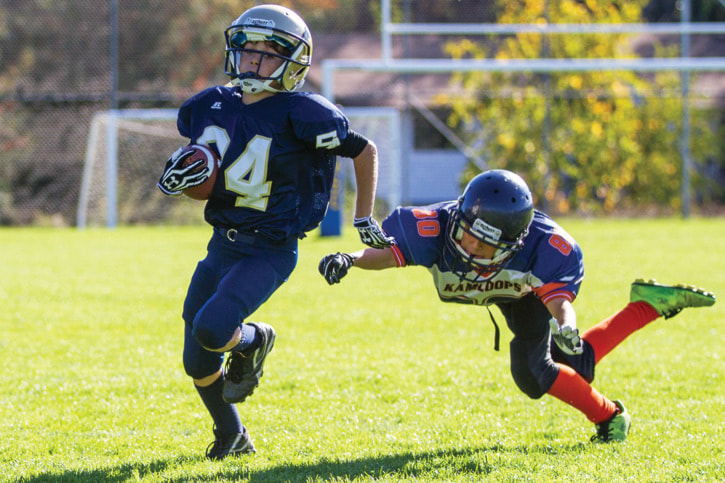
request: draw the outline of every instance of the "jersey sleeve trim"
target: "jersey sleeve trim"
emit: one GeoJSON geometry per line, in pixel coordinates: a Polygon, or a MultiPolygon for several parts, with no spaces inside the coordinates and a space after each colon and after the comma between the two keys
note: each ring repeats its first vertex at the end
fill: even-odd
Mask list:
{"type": "Polygon", "coordinates": [[[549,283],[533,289],[534,292],[541,300],[545,304],[557,298],[564,298],[572,303],[576,296],[573,292],[566,290],[567,284],[561,283],[549,283]]]}
{"type": "Polygon", "coordinates": [[[406,262],[401,250],[400,249],[397,245],[394,245],[390,247],[390,249],[394,256],[396,264],[396,267],[400,268],[406,266],[406,262]]]}
{"type": "Polygon", "coordinates": [[[339,155],[344,157],[353,158],[357,157],[366,147],[369,143],[369,139],[357,132],[349,128],[348,127],[347,135],[342,141],[341,145],[331,150],[333,154],[339,155]]]}

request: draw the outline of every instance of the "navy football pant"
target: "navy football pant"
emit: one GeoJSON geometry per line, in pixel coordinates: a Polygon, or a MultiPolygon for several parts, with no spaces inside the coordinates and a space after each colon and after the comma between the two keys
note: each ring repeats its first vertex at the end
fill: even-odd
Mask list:
{"type": "Polygon", "coordinates": [[[584,350],[582,354],[573,356],[563,353],[551,339],[549,322],[551,315],[541,300],[532,293],[513,302],[497,304],[514,336],[510,344],[510,360],[512,376],[518,387],[531,398],[538,399],[548,392],[559,374],[557,362],[571,367],[589,383],[594,379],[595,359],[593,349],[586,341],[582,341],[584,350]]]}
{"type": "Polygon", "coordinates": [[[239,236],[235,242],[229,240],[222,234],[215,231],[208,245],[206,258],[199,262],[192,277],[184,304],[183,315],[185,330],[183,360],[186,373],[196,380],[211,375],[220,370],[225,354],[208,350],[222,348],[231,340],[235,331],[245,319],[258,309],[289,277],[297,263],[297,239],[284,244],[272,245],[259,238],[247,238],[239,236]]]}

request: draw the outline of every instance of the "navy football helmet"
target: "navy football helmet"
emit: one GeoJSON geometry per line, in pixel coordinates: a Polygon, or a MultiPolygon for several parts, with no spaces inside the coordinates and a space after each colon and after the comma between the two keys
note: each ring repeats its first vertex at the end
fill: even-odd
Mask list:
{"type": "Polygon", "coordinates": [[[515,254],[523,247],[523,240],[527,234],[534,212],[532,195],[525,181],[515,173],[505,170],[490,170],[476,176],[470,181],[459,199],[448,224],[448,235],[445,243],[454,255],[453,272],[463,280],[476,281],[490,278],[504,268],[515,254]],[[494,256],[490,259],[476,257],[467,252],[460,244],[464,232],[478,240],[496,248],[494,256]]]}
{"type": "Polygon", "coordinates": [[[312,40],[310,31],[303,19],[294,11],[278,5],[258,5],[246,11],[225,30],[226,48],[225,73],[230,76],[232,84],[240,86],[244,92],[255,94],[262,91],[279,92],[293,91],[301,87],[311,64],[312,40]],[[263,77],[258,73],[240,72],[240,59],[243,51],[261,56],[274,56],[282,59],[283,63],[270,77],[263,77]],[[243,48],[246,42],[275,42],[277,54],[243,48]]]}

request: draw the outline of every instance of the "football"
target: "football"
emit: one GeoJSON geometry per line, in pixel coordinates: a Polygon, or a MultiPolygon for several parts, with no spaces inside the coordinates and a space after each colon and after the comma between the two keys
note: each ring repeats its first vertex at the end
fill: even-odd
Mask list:
{"type": "Polygon", "coordinates": [[[221,160],[214,150],[205,145],[195,144],[191,144],[183,148],[182,153],[194,150],[195,152],[183,162],[185,167],[201,159],[205,161],[197,170],[209,170],[210,174],[208,178],[201,184],[183,190],[183,194],[195,200],[207,200],[211,195],[221,160]]]}

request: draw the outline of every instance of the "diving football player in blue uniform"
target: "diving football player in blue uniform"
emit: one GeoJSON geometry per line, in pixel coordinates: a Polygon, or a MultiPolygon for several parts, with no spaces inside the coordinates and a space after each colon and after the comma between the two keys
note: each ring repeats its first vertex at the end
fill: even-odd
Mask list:
{"type": "MultiPolygon", "coordinates": [[[[245,11],[226,31],[226,70],[232,84],[206,89],[185,102],[179,110],[177,123],[180,134],[195,144],[206,144],[218,152],[222,162],[203,215],[213,229],[206,258],[196,266],[184,304],[185,337],[183,363],[213,420],[215,440],[206,451],[210,460],[256,451],[234,404],[245,400],[255,389],[263,372],[263,364],[275,341],[275,330],[268,324],[246,320],[287,280],[296,265],[298,241],[319,224],[327,209],[334,175],[336,155],[353,158],[357,189],[354,226],[359,230],[362,241],[371,246],[384,247],[392,244],[372,216],[377,177],[377,152],[373,143],[350,128],[347,117],[322,96],[296,90],[302,85],[310,65],[312,50],[311,33],[302,18],[288,8],[264,4],[245,11]]],[[[179,150],[170,157],[157,186],[166,194],[175,195],[206,180],[199,176],[196,162],[184,167],[185,158],[179,150]]]]}
{"type": "Polygon", "coordinates": [[[529,397],[536,399],[548,393],[579,410],[598,427],[592,441],[625,441],[632,421],[622,402],[608,399],[591,386],[595,365],[629,335],[661,316],[672,317],[684,308],[710,306],[715,303],[714,294],[691,286],[658,284],[654,281],[637,280],[631,285],[630,303],[622,310],[579,335],[573,302],[579,291],[584,274],[581,250],[575,240],[547,215],[533,208],[532,195],[521,177],[506,170],[491,170],[474,177],[458,200],[421,207],[398,207],[383,223],[383,230],[397,241],[390,248],[362,250],[352,254],[338,253],[324,256],[318,268],[329,284],[339,283],[351,267],[374,270],[415,265],[428,267],[441,301],[499,307],[513,335],[510,345],[510,368],[515,383],[529,397]]]}

